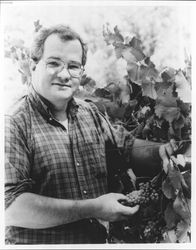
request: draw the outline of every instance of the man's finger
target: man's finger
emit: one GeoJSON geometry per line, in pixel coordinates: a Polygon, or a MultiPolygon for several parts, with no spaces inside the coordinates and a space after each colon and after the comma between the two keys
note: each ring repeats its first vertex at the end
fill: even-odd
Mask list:
{"type": "Polygon", "coordinates": [[[116,193],[114,194],[116,199],[119,200],[126,200],[129,198],[125,195],[120,193],[116,193]]]}
{"type": "Polygon", "coordinates": [[[124,205],[123,214],[129,216],[130,216],[136,213],[139,209],[139,205],[137,205],[133,207],[125,206],[124,205]]]}

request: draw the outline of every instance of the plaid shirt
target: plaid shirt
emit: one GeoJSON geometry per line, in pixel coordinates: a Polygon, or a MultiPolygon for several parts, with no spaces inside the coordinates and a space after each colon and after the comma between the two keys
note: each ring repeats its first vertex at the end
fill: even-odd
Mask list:
{"type": "MultiPolygon", "coordinates": [[[[25,192],[30,192],[45,196],[64,199],[85,199],[97,197],[108,192],[108,185],[105,148],[107,139],[114,142],[114,136],[110,126],[105,119],[97,115],[94,108],[86,102],[80,100],[72,99],[69,103],[67,111],[68,115],[68,133],[63,125],[54,118],[50,112],[50,104],[41,98],[35,91],[31,89],[30,93],[21,99],[12,111],[6,115],[5,136],[6,165],[5,170],[5,206],[7,207],[14,201],[16,197],[25,192]]],[[[32,229],[16,227],[11,226],[6,228],[6,244],[56,244],[79,243],[93,243],[92,235],[98,235],[101,231],[93,232],[93,220],[82,220],[76,222],[51,228],[43,229],[32,229]]]]}

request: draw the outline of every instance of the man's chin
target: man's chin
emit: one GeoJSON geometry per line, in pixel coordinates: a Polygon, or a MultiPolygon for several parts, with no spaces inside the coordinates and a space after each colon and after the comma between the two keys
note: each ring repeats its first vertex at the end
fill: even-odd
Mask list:
{"type": "Polygon", "coordinates": [[[68,99],[68,100],[72,98],[74,94],[74,93],[70,87],[69,89],[67,88],[63,90],[58,90],[60,91],[56,92],[55,97],[58,101],[58,98],[60,100],[64,99],[68,99]]]}

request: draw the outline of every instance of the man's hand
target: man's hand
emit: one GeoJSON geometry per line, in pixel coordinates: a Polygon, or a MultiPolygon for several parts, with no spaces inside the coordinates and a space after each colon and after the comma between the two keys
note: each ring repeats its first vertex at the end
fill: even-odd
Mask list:
{"type": "Polygon", "coordinates": [[[175,140],[173,139],[171,139],[169,143],[164,144],[160,146],[159,150],[159,154],[163,162],[163,168],[166,173],[167,173],[167,167],[169,163],[170,157],[177,151],[178,147],[175,140]]]}
{"type": "Polygon", "coordinates": [[[123,220],[127,219],[138,211],[139,207],[138,205],[134,207],[130,207],[124,206],[118,201],[123,200],[128,200],[128,199],[125,195],[117,193],[109,193],[96,198],[94,204],[96,209],[95,213],[96,218],[99,219],[106,221],[110,221],[110,222],[123,220]]]}

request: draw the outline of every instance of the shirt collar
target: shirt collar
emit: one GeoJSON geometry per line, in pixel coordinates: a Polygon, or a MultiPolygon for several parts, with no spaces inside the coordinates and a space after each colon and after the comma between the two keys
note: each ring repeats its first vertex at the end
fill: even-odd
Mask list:
{"type": "MultiPolygon", "coordinates": [[[[29,89],[29,97],[32,102],[33,106],[35,106],[42,115],[47,119],[49,119],[54,118],[54,117],[51,112],[51,110],[53,106],[53,104],[46,99],[37,92],[36,91],[33,87],[32,85],[29,89]]],[[[77,104],[75,99],[73,98],[68,102],[67,111],[68,118],[76,119],[75,118],[77,114],[79,105],[77,104]]]]}

